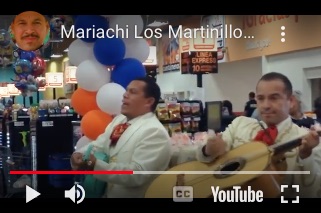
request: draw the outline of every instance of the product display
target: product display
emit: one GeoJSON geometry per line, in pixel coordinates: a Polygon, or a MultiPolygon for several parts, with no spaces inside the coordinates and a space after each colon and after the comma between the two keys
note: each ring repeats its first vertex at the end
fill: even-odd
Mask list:
{"type": "Polygon", "coordinates": [[[163,124],[168,131],[171,136],[175,133],[189,133],[194,134],[192,133],[198,132],[202,129],[201,124],[203,112],[202,101],[192,100],[194,101],[187,101],[165,102],[160,102],[157,107],[156,112],[157,117],[163,124]]]}
{"type": "Polygon", "coordinates": [[[208,137],[208,133],[206,132],[195,132],[192,137],[190,133],[176,133],[172,134],[171,138],[172,152],[172,156],[170,164],[170,167],[178,164],[193,160],[195,160],[195,150],[199,144],[206,142],[208,137]]]}

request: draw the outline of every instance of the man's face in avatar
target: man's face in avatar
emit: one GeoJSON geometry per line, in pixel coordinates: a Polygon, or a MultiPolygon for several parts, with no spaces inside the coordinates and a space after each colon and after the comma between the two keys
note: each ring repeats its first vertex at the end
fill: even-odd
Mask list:
{"type": "Polygon", "coordinates": [[[11,30],[14,36],[14,40],[19,48],[26,51],[33,51],[39,49],[44,43],[44,41],[49,31],[49,25],[47,21],[44,16],[36,12],[32,11],[26,11],[16,16],[11,26],[11,30]]]}

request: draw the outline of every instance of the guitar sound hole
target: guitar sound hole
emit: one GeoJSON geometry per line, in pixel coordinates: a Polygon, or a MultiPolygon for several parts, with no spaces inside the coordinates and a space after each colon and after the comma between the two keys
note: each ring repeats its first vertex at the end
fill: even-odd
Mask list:
{"type": "Polygon", "coordinates": [[[216,170],[219,173],[214,174],[214,176],[218,179],[226,178],[230,176],[236,174],[233,172],[236,172],[241,170],[244,168],[246,161],[245,159],[241,158],[234,158],[220,165],[216,170]]]}
{"type": "Polygon", "coordinates": [[[222,167],[220,171],[225,172],[232,171],[236,171],[240,168],[241,164],[238,162],[232,162],[230,163],[229,163],[223,167],[222,167]]]}

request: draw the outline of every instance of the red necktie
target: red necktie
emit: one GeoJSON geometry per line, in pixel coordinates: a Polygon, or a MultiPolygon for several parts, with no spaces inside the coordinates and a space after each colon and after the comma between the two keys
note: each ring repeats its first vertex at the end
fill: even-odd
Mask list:
{"type": "Polygon", "coordinates": [[[121,136],[124,132],[129,126],[131,124],[127,123],[123,123],[125,124],[119,124],[116,126],[115,126],[113,131],[110,137],[111,143],[110,141],[110,146],[115,146],[121,136]]]}
{"type": "Polygon", "coordinates": [[[257,141],[265,142],[267,145],[271,145],[274,144],[276,138],[278,134],[278,131],[276,126],[271,126],[264,130],[263,129],[258,132],[254,140],[257,141]]]}

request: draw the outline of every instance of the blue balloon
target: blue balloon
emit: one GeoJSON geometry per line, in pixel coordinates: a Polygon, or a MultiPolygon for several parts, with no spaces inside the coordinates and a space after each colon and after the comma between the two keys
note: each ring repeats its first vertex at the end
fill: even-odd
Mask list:
{"type": "Polygon", "coordinates": [[[30,61],[31,61],[36,57],[36,53],[32,51],[27,51],[21,50],[20,53],[20,59],[24,59],[30,61]]]}
{"type": "Polygon", "coordinates": [[[16,84],[15,82],[15,87],[19,90],[23,90],[27,89],[27,83],[25,82],[17,82],[16,84]]]}
{"type": "MultiPolygon", "coordinates": [[[[97,38],[97,34],[92,32],[97,32],[97,29],[103,29],[104,33],[109,28],[109,24],[106,18],[103,17],[99,15],[78,15],[76,19],[74,27],[75,27],[75,32],[79,32],[77,30],[82,29],[80,30],[84,31],[85,38],[79,38],[83,41],[89,43],[95,42],[98,38],[97,38]],[[90,30],[88,34],[87,36],[86,34],[87,30],[90,30]]],[[[100,35],[100,34],[98,35],[99,37],[100,35]]]]}
{"type": "Polygon", "coordinates": [[[33,64],[29,61],[25,59],[18,59],[13,65],[14,73],[20,77],[25,78],[33,72],[32,65],[33,64]]]}
{"type": "Polygon", "coordinates": [[[5,47],[9,45],[11,41],[10,33],[6,30],[2,29],[0,29],[0,45],[1,47],[5,47]]]}
{"type": "Polygon", "coordinates": [[[129,85],[130,82],[138,78],[147,76],[146,75],[146,70],[143,64],[138,60],[134,58],[125,58],[127,59],[123,59],[120,63],[116,65],[114,69],[111,73],[111,80],[115,83],[119,84],[125,88],[129,85]]]}
{"type": "Polygon", "coordinates": [[[103,38],[99,39],[95,42],[93,50],[96,60],[102,64],[108,66],[112,66],[117,64],[123,60],[125,56],[126,50],[126,49],[124,41],[120,38],[112,37],[114,38],[103,38]]]}

